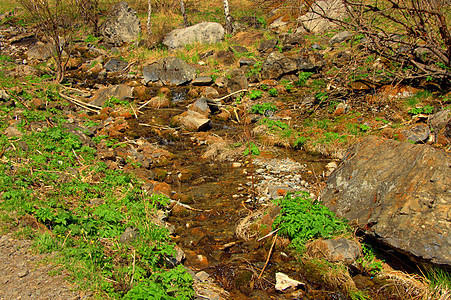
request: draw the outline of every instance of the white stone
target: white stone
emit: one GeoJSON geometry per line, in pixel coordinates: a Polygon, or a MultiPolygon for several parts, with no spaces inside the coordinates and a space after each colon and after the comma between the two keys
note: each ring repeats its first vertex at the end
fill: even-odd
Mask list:
{"type": "Polygon", "coordinates": [[[280,273],[276,273],[276,282],[275,289],[280,292],[287,293],[289,293],[294,291],[305,285],[305,284],[299,281],[290,278],[285,274],[278,272],[280,273]]]}

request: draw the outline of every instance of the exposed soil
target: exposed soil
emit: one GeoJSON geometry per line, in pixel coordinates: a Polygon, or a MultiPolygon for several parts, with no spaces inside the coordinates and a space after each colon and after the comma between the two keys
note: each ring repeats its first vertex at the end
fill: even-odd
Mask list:
{"type": "Polygon", "coordinates": [[[0,300],[21,299],[43,299],[54,300],[58,299],[65,300],[85,299],[89,298],[90,293],[74,291],[74,286],[67,282],[65,271],[60,270],[57,266],[51,263],[52,257],[56,254],[37,254],[35,250],[32,246],[32,241],[24,239],[18,239],[11,233],[0,235],[0,300]]]}

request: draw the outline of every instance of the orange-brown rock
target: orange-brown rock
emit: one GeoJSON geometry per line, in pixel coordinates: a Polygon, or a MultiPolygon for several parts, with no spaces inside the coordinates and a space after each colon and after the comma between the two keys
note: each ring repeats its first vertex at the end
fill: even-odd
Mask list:
{"type": "Polygon", "coordinates": [[[369,136],[352,146],[348,151],[340,165],[329,178],[326,186],[321,197],[323,203],[340,217],[344,217],[351,221],[355,220],[360,228],[369,235],[392,247],[408,254],[415,258],[420,257],[434,263],[451,265],[451,242],[448,237],[450,228],[448,220],[451,214],[451,198],[448,191],[451,186],[451,174],[450,170],[451,158],[450,154],[427,145],[406,143],[383,139],[375,136],[369,136]]]}

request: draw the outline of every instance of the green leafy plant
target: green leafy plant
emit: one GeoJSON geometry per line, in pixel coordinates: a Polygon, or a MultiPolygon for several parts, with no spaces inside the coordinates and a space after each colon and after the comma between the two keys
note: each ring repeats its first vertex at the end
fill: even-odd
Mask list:
{"type": "Polygon", "coordinates": [[[99,38],[91,34],[89,34],[85,40],[85,41],[87,44],[91,44],[96,43],[99,39],[99,38]]]}
{"type": "Polygon", "coordinates": [[[327,93],[325,92],[319,92],[315,94],[315,99],[316,99],[321,102],[327,101],[328,97],[327,93]]]}
{"type": "Polygon", "coordinates": [[[248,78],[249,77],[256,74],[260,73],[261,71],[262,66],[263,62],[261,61],[256,61],[254,65],[251,66],[250,71],[246,74],[248,78]]]}
{"type": "Polygon", "coordinates": [[[307,142],[309,139],[309,138],[304,136],[300,136],[294,141],[293,146],[293,148],[298,149],[302,148],[307,142]]]}
{"type": "Polygon", "coordinates": [[[340,135],[339,133],[333,132],[326,132],[322,137],[316,141],[316,143],[325,144],[329,144],[333,142],[342,142],[346,141],[347,137],[346,135],[340,135]]]}
{"type": "Polygon", "coordinates": [[[258,90],[252,90],[251,92],[250,90],[249,96],[251,100],[255,100],[261,98],[262,94],[262,91],[258,90]]]}
{"type": "Polygon", "coordinates": [[[424,100],[432,96],[432,93],[428,91],[421,91],[417,93],[416,93],[412,96],[405,99],[405,102],[407,106],[411,107],[415,107],[419,102],[424,100]]]}
{"type": "Polygon", "coordinates": [[[328,119],[320,119],[315,122],[315,124],[318,128],[326,130],[330,127],[331,123],[332,122],[328,119]]]}
{"type": "Polygon", "coordinates": [[[278,92],[276,88],[271,88],[268,92],[269,96],[274,97],[278,96],[278,92]]]}
{"type": "Polygon", "coordinates": [[[389,122],[390,121],[377,117],[375,117],[375,120],[378,121],[385,123],[383,124],[388,124],[389,122]]]}
{"type": "Polygon", "coordinates": [[[14,60],[10,57],[6,55],[0,54],[0,61],[5,62],[13,62],[14,60]]]}
{"type": "Polygon", "coordinates": [[[277,111],[277,107],[272,103],[265,103],[261,104],[256,104],[251,107],[251,112],[254,113],[264,115],[268,111],[273,111],[271,112],[277,111]]]}
{"type": "Polygon", "coordinates": [[[122,100],[118,98],[113,96],[113,97],[104,102],[103,107],[114,107],[116,105],[127,106],[129,102],[126,100],[122,100]]]}
{"type": "Polygon", "coordinates": [[[362,244],[362,247],[363,257],[359,258],[357,261],[361,266],[365,272],[373,276],[374,276],[381,272],[383,267],[382,265],[382,261],[376,258],[375,251],[371,246],[366,244],[362,244]]]}
{"type": "Polygon", "coordinates": [[[314,74],[310,72],[300,72],[298,75],[298,79],[296,83],[297,86],[301,86],[299,87],[305,86],[307,79],[308,79],[314,74]]]}
{"type": "Polygon", "coordinates": [[[279,129],[285,130],[289,129],[289,125],[283,122],[278,120],[274,120],[266,118],[264,118],[260,120],[260,124],[262,124],[266,125],[269,129],[274,130],[281,130],[279,129]]]}
{"type": "Polygon", "coordinates": [[[257,19],[257,21],[261,24],[262,28],[266,28],[267,24],[267,23],[266,19],[261,16],[258,16],[257,19]]]}
{"type": "Polygon", "coordinates": [[[29,133],[25,132],[20,141],[27,144],[27,151],[18,146],[19,141],[9,140],[0,136],[0,149],[12,148],[3,154],[0,166],[0,212],[12,212],[19,217],[26,214],[35,218],[41,228],[46,228],[45,234],[28,230],[27,235],[34,240],[34,246],[41,252],[60,252],[57,263],[69,271],[81,288],[92,290],[104,298],[153,299],[154,295],[162,295],[162,299],[190,299],[194,294],[191,275],[187,273],[183,267],[174,267],[168,264],[168,259],[175,255],[174,247],[170,240],[168,229],[155,225],[153,219],[154,210],[168,206],[169,200],[166,196],[143,193],[142,182],[133,175],[119,170],[110,170],[105,163],[96,160],[95,150],[83,144],[77,136],[72,134],[60,125],[29,133]],[[116,241],[127,227],[134,228],[140,235],[128,244],[121,244],[116,241]],[[126,289],[118,289],[113,286],[113,281],[126,289]],[[79,173],[70,174],[67,170],[79,170],[79,173]],[[89,179],[93,173],[97,176],[95,180],[89,179]],[[139,296],[134,297],[136,291],[139,296]]]}
{"type": "Polygon", "coordinates": [[[194,292],[191,287],[193,280],[191,276],[184,270],[183,266],[178,266],[172,269],[167,272],[163,272],[147,279],[140,280],[138,284],[134,286],[131,290],[127,292],[123,299],[131,300],[152,299],[190,299],[194,296],[194,292]]]}
{"type": "Polygon", "coordinates": [[[409,110],[408,112],[413,115],[422,114],[422,113],[427,114],[431,114],[433,112],[434,108],[433,106],[427,105],[423,107],[415,107],[409,110]]]}
{"type": "Polygon", "coordinates": [[[243,153],[244,156],[252,155],[256,156],[260,155],[261,151],[259,149],[257,145],[256,145],[252,142],[248,143],[247,142],[246,148],[243,153]]]}
{"type": "Polygon", "coordinates": [[[366,132],[370,130],[371,130],[371,126],[370,126],[366,124],[360,124],[359,127],[360,130],[364,132],[366,132]]]}
{"type": "Polygon", "coordinates": [[[273,225],[273,229],[279,229],[278,233],[289,238],[292,242],[292,244],[297,250],[302,251],[306,242],[315,238],[329,238],[349,231],[349,227],[346,221],[337,217],[334,213],[317,201],[312,200],[307,192],[301,192],[297,194],[289,194],[276,202],[281,208],[281,212],[276,218],[273,225]]]}
{"type": "Polygon", "coordinates": [[[287,83],[285,86],[286,92],[291,93],[293,88],[293,85],[291,83],[287,83]]]}

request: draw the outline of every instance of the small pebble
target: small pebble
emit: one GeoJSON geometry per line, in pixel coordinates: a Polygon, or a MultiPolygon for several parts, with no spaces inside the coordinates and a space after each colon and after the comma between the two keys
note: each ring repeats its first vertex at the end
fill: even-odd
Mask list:
{"type": "Polygon", "coordinates": [[[28,275],[29,273],[29,271],[27,270],[22,270],[18,272],[17,276],[20,278],[22,278],[28,275]]]}

